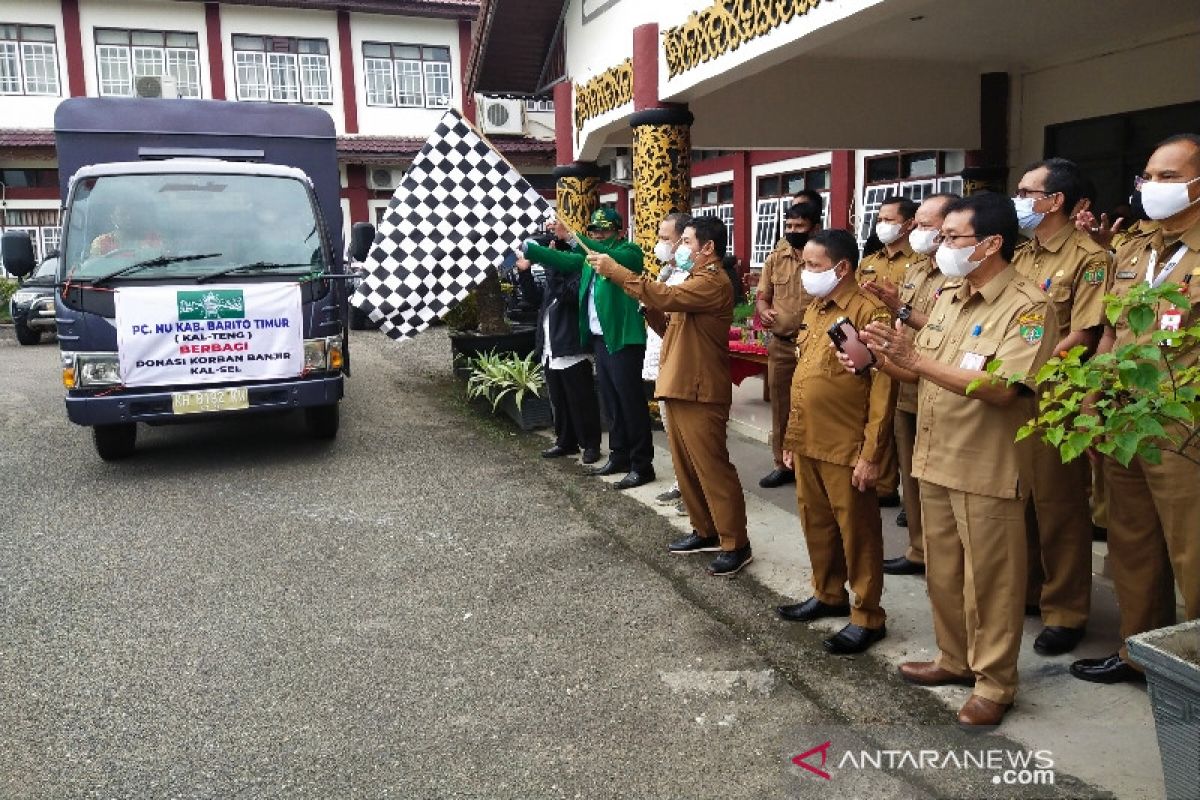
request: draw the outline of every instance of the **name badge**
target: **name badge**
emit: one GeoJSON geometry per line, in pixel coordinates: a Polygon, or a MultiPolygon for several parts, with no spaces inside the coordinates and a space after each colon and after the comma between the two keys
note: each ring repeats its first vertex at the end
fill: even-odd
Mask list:
{"type": "Polygon", "coordinates": [[[1116,274],[1116,278],[1120,280],[1127,280],[1136,278],[1136,273],[1132,271],[1118,271],[1116,274]]]}
{"type": "Polygon", "coordinates": [[[974,353],[965,353],[960,362],[960,368],[973,371],[981,371],[985,368],[986,359],[985,355],[974,353]]]}

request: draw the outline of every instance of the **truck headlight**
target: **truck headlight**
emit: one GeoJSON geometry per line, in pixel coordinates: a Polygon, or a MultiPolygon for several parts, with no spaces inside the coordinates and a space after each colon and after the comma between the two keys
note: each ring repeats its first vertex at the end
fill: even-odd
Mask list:
{"type": "Polygon", "coordinates": [[[304,340],[304,372],[335,371],[342,369],[344,357],[342,347],[342,340],[340,336],[331,336],[304,340]]]}
{"type": "MultiPolygon", "coordinates": [[[[74,358],[74,385],[66,388],[91,388],[103,386],[112,386],[121,384],[119,359],[117,353],[103,352],[81,352],[72,354],[74,358]]],[[[64,383],[66,383],[66,358],[68,354],[64,352],[64,383]]]]}
{"type": "Polygon", "coordinates": [[[17,305],[24,305],[30,303],[39,296],[38,293],[30,291],[16,291],[11,297],[12,302],[17,305]]]}

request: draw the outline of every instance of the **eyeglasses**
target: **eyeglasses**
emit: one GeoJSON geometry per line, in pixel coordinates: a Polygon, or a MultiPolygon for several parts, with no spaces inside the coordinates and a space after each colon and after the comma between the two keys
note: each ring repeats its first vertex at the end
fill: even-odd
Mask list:
{"type": "MultiPolygon", "coordinates": [[[[1060,192],[1049,192],[1045,190],[1031,189],[1022,189],[1018,188],[1013,196],[1020,199],[1027,199],[1036,194],[1042,197],[1047,197],[1060,192]]],[[[1037,200],[1041,198],[1033,198],[1037,200]]]]}
{"type": "Polygon", "coordinates": [[[934,237],[932,241],[936,244],[940,244],[949,241],[953,241],[962,238],[988,238],[986,237],[980,237],[977,233],[945,235],[939,231],[934,237]]]}

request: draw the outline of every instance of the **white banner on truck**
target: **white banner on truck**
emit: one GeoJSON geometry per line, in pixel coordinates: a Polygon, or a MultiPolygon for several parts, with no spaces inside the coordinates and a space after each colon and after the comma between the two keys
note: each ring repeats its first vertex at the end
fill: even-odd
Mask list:
{"type": "Polygon", "coordinates": [[[219,383],[296,377],[302,373],[304,362],[300,288],[296,283],[268,283],[213,287],[193,286],[128,287],[117,289],[115,300],[117,333],[121,380],[126,386],[219,383]]]}

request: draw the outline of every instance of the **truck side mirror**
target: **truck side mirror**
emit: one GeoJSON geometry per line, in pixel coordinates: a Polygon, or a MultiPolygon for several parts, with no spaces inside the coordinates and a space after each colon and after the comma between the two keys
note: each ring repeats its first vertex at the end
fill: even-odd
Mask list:
{"type": "Polygon", "coordinates": [[[31,239],[27,231],[5,231],[0,242],[0,257],[7,272],[19,278],[26,277],[34,271],[35,265],[35,257],[31,239]]]}
{"type": "Polygon", "coordinates": [[[351,259],[357,262],[361,262],[365,260],[375,240],[376,232],[374,225],[365,222],[353,223],[351,235],[351,259]]]}

